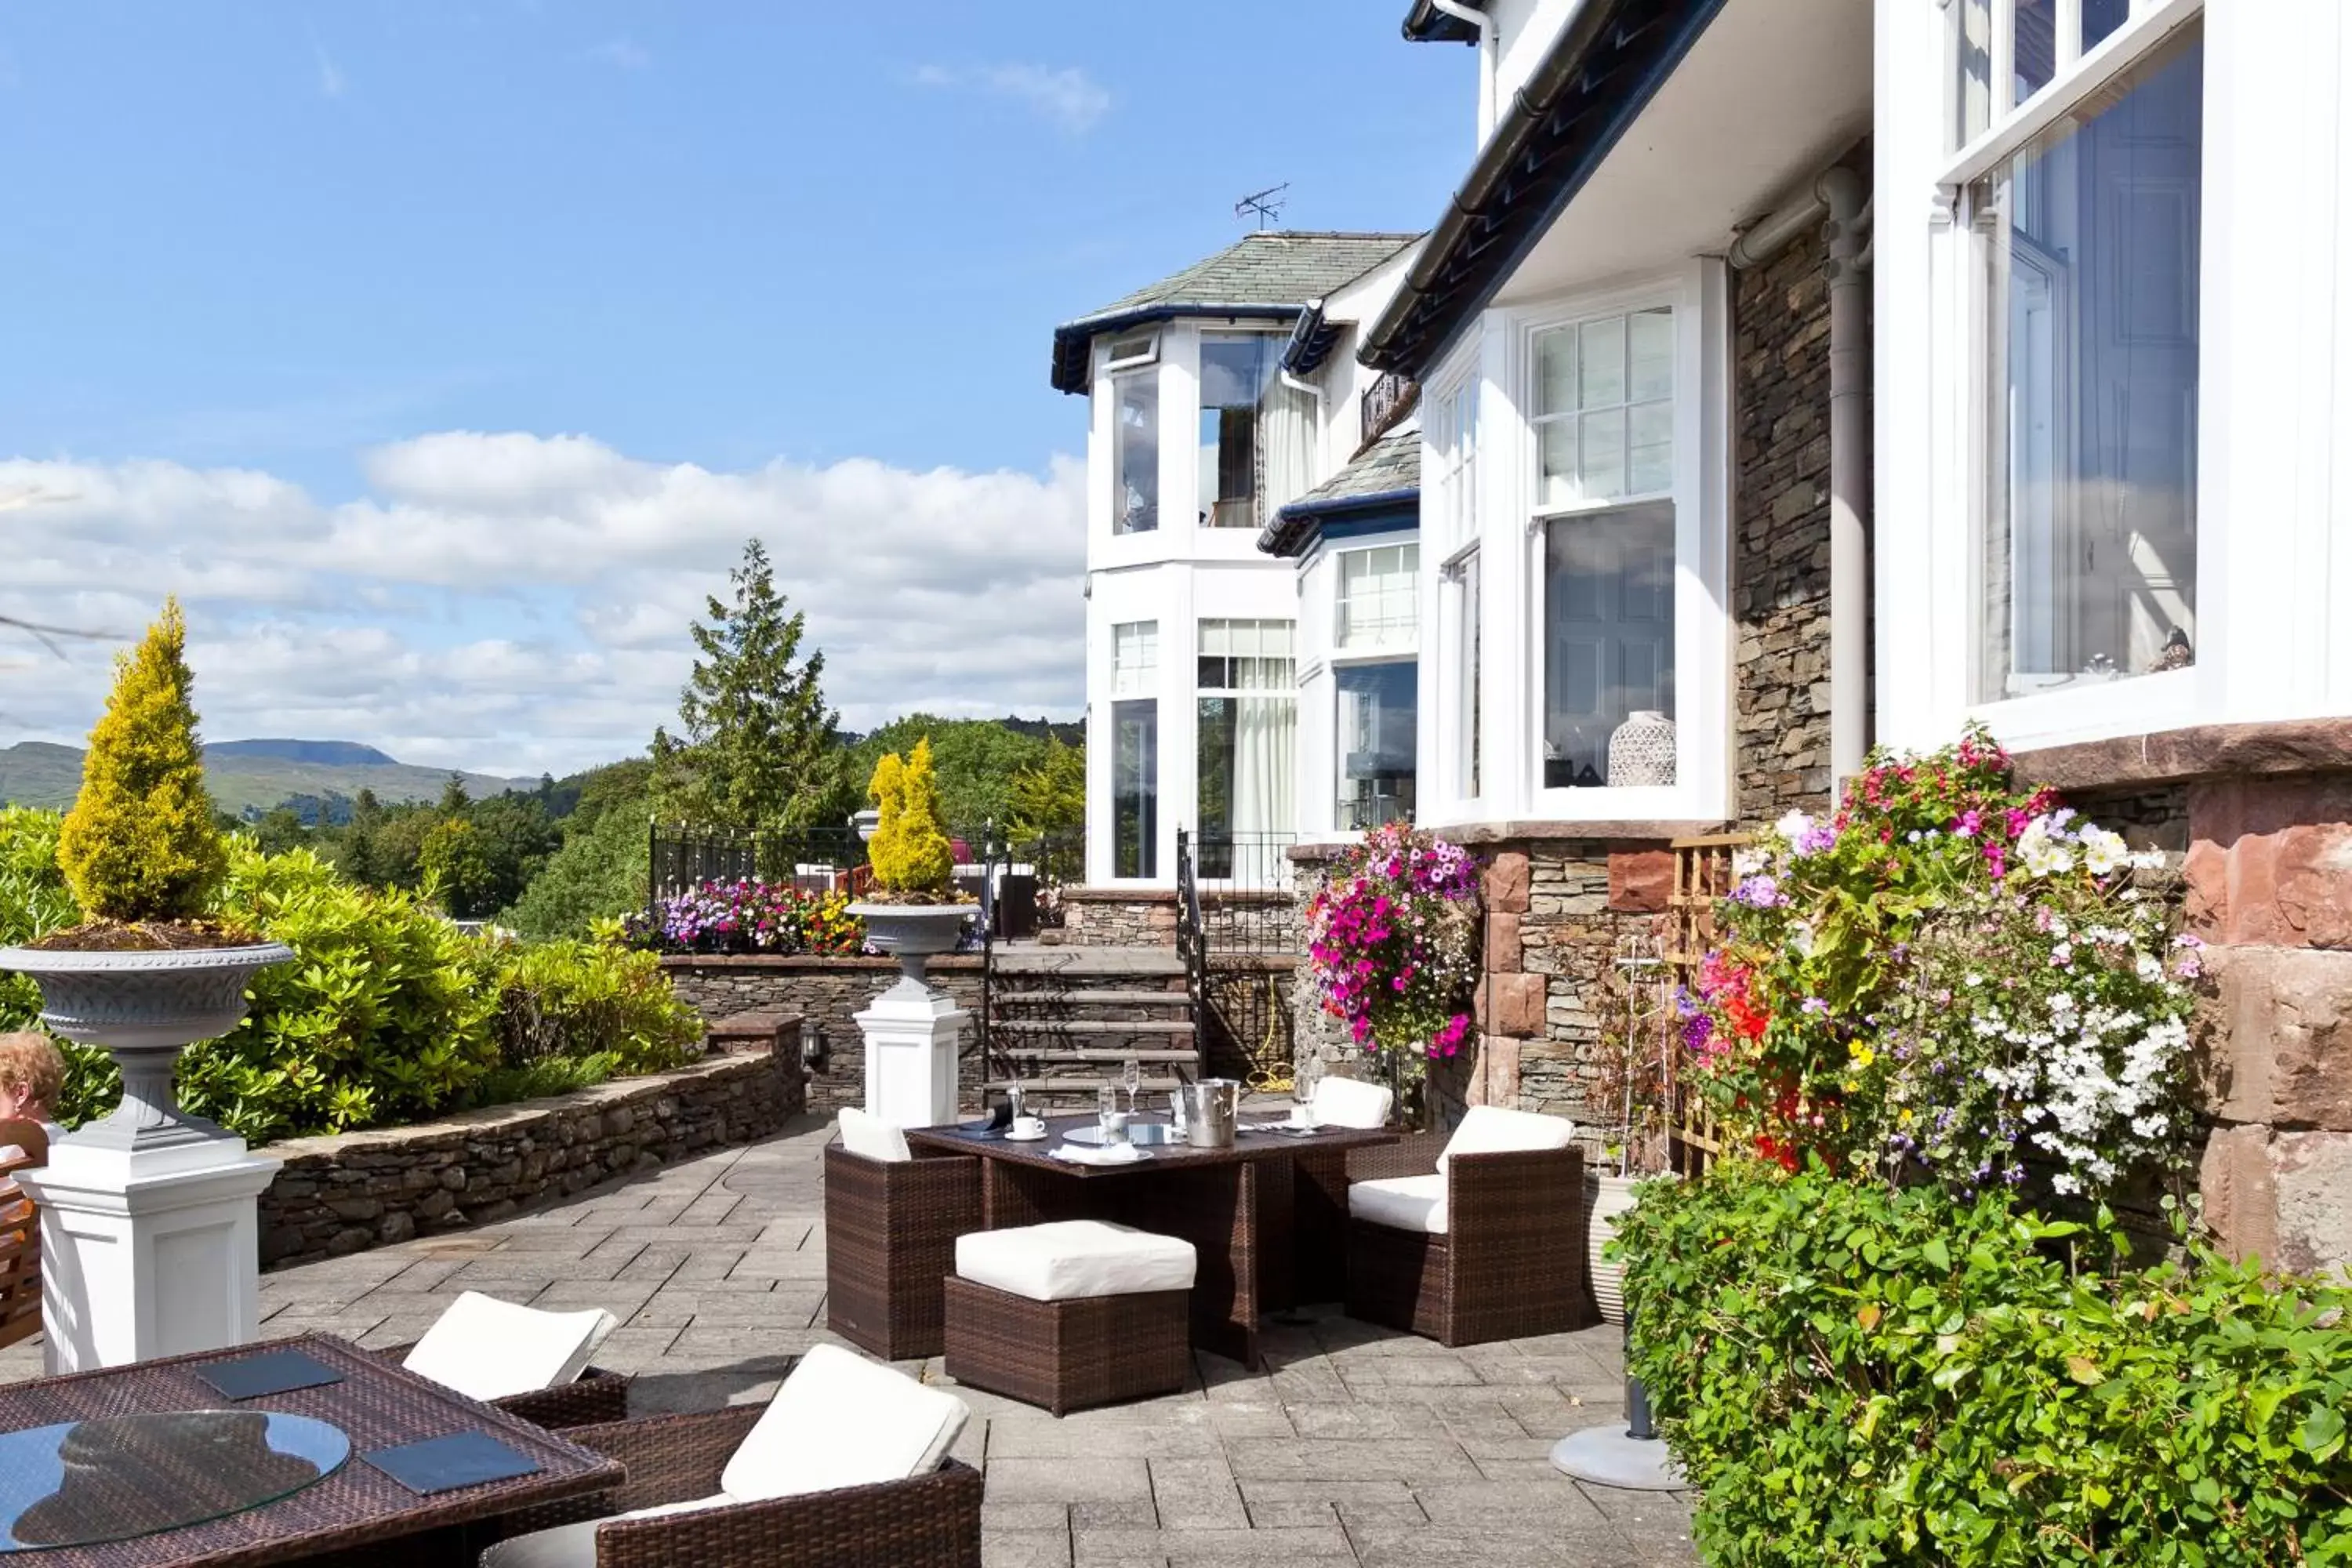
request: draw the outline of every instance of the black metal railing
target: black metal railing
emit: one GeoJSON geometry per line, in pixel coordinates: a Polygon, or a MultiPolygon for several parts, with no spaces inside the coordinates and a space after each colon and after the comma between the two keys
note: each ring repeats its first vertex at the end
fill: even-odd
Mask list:
{"type": "Polygon", "coordinates": [[[1178,954],[1184,968],[1186,988],[1191,1003],[1196,1059],[1206,1061],[1206,1024],[1209,1015],[1208,965],[1205,928],[1195,866],[1195,843],[1189,829],[1179,827],[1177,835],[1176,863],[1178,916],[1176,935],[1178,954]]]}
{"type": "MultiPolygon", "coordinates": [[[[647,896],[648,912],[662,900],[684,893],[705,882],[751,880],[812,892],[863,892],[870,879],[867,846],[862,834],[853,826],[748,833],[656,822],[649,825],[647,896]]],[[[986,879],[982,869],[992,835],[985,824],[980,829],[948,833],[954,849],[957,883],[978,897],[986,879]]]]}

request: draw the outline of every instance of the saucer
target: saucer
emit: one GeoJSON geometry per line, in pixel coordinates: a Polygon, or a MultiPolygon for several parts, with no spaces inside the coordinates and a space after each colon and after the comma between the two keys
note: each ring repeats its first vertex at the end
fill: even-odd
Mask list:
{"type": "Polygon", "coordinates": [[[1050,1128],[1042,1127],[1034,1132],[1018,1132],[1008,1128],[1002,1135],[1005,1141],[1023,1142],[1045,1141],[1052,1136],[1050,1128]]]}

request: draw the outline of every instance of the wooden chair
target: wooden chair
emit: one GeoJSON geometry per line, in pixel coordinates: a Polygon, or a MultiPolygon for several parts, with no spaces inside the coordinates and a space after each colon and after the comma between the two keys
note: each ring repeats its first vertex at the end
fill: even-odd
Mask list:
{"type": "Polygon", "coordinates": [[[46,1165],[48,1142],[46,1131],[36,1121],[0,1120],[0,1148],[13,1145],[22,1152],[0,1163],[0,1348],[18,1343],[40,1332],[42,1324],[39,1226],[37,1205],[12,1179],[16,1171],[46,1165]]]}

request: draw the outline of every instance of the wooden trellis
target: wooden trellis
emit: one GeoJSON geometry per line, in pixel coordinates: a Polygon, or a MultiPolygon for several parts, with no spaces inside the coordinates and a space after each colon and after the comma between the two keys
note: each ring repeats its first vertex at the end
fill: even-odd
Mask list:
{"type": "MultiPolygon", "coordinates": [[[[1680,987],[1695,988],[1697,965],[1714,940],[1716,906],[1730,893],[1735,881],[1733,864],[1736,851],[1753,843],[1752,835],[1717,834],[1673,840],[1674,877],[1668,905],[1671,933],[1665,957],[1680,987]]],[[[1708,1161],[1722,1154],[1721,1138],[1708,1108],[1686,1093],[1686,1086],[1678,1080],[1670,1087],[1675,1113],[1669,1156],[1674,1169],[1686,1176],[1699,1175],[1708,1161]]]]}

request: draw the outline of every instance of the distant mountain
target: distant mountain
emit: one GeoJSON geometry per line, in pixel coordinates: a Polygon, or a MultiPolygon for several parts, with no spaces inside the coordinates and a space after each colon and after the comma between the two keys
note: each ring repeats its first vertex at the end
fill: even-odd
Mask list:
{"type": "Polygon", "coordinates": [[[210,743],[206,747],[208,756],[260,757],[338,767],[370,765],[399,766],[396,760],[378,749],[360,743],[336,741],[310,741],[289,739],[250,739],[210,743]]]}
{"type": "MultiPolygon", "coordinates": [[[[366,788],[386,804],[438,798],[449,776],[449,770],[402,764],[370,748],[335,742],[262,741],[228,742],[206,748],[206,784],[221,809],[241,816],[250,807],[263,812],[293,796],[354,797],[366,788]],[[325,762],[251,750],[255,747],[292,748],[335,756],[363,753],[379,761],[325,762]]],[[[69,805],[79,787],[83,752],[75,747],[26,741],[0,750],[0,803],[60,809],[69,805]]],[[[478,799],[512,790],[537,790],[539,779],[463,773],[468,793],[478,799]]]]}

